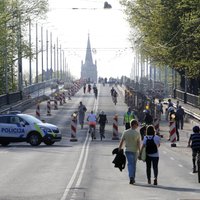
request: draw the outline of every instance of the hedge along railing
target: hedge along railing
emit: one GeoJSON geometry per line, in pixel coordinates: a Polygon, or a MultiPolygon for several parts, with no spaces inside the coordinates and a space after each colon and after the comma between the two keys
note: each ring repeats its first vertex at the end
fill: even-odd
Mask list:
{"type": "Polygon", "coordinates": [[[196,107],[200,108],[200,94],[199,96],[188,93],[186,93],[183,91],[175,89],[174,92],[174,98],[175,98],[184,102],[185,103],[189,104],[196,107]]]}

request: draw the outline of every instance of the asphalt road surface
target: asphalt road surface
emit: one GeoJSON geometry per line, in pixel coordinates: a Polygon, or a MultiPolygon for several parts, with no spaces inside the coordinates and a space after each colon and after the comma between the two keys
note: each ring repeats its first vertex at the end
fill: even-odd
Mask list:
{"type": "MultiPolygon", "coordinates": [[[[52,146],[47,146],[43,144],[37,147],[33,147],[26,143],[13,143],[6,147],[0,147],[0,200],[103,200],[128,200],[132,199],[141,200],[174,200],[181,199],[187,200],[200,199],[200,185],[197,179],[197,174],[192,174],[192,166],[191,149],[187,147],[187,141],[193,125],[193,123],[186,123],[184,129],[180,131],[180,142],[177,142],[177,147],[172,147],[168,140],[169,128],[164,116],[160,125],[161,129],[161,133],[164,137],[161,139],[162,143],[159,149],[160,156],[159,167],[158,186],[148,185],[147,182],[144,162],[138,160],[136,175],[136,184],[130,186],[127,171],[127,167],[121,172],[118,168],[114,168],[112,150],[118,146],[120,140],[113,140],[113,118],[116,113],[118,116],[118,121],[119,139],[124,129],[122,121],[124,112],[127,111],[127,107],[124,103],[123,91],[121,87],[116,87],[119,94],[117,106],[113,104],[110,94],[111,87],[98,85],[99,95],[96,100],[93,93],[88,93],[84,94],[82,89],[70,100],[56,110],[51,109],[51,116],[47,116],[46,102],[41,103],[41,118],[58,126],[62,132],[63,138],[61,142],[56,143],[52,146]],[[71,129],[70,122],[72,113],[77,110],[80,100],[87,106],[87,114],[93,109],[97,114],[102,110],[108,115],[108,123],[106,127],[105,139],[101,142],[98,131],[96,140],[92,142],[88,130],[87,123],[82,130],[78,124],[76,135],[77,141],[71,143],[71,129]]],[[[25,111],[25,113],[35,115],[35,106],[25,111]]]]}

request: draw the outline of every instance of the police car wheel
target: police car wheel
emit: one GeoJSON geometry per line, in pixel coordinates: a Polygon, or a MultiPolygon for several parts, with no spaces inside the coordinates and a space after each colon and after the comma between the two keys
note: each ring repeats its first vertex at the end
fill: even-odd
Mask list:
{"type": "Polygon", "coordinates": [[[37,146],[41,144],[41,136],[37,133],[32,133],[31,135],[30,133],[29,139],[29,143],[33,146],[37,146]]]}
{"type": "Polygon", "coordinates": [[[44,143],[47,145],[52,145],[56,142],[52,141],[52,136],[49,135],[44,138],[44,143]]]}
{"type": "Polygon", "coordinates": [[[45,144],[49,146],[54,144],[56,142],[52,141],[44,141],[45,144]]]}

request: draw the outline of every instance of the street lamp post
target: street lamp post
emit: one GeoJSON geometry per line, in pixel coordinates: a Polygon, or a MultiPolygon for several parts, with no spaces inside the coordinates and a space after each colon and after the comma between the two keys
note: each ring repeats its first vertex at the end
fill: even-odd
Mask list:
{"type": "Polygon", "coordinates": [[[49,43],[48,38],[48,30],[46,30],[46,81],[49,80],[49,75],[48,62],[48,41],[49,43]]]}
{"type": "Polygon", "coordinates": [[[52,47],[53,49],[52,42],[52,32],[50,32],[50,79],[52,79],[52,70],[53,72],[52,67],[53,58],[52,55],[52,47]]]}
{"type": "Polygon", "coordinates": [[[32,57],[31,53],[32,55],[31,42],[31,19],[29,19],[29,49],[30,53],[29,58],[29,85],[32,85],[32,64],[31,59],[32,61],[32,57]]]}
{"type": "Polygon", "coordinates": [[[22,54],[21,39],[22,35],[21,34],[21,14],[19,10],[18,13],[18,33],[17,38],[18,54],[18,86],[20,94],[20,98],[22,101],[22,89],[23,85],[22,76],[23,78],[22,71],[22,54]]]}
{"type": "Polygon", "coordinates": [[[36,83],[38,83],[38,25],[36,22],[36,83]]]}
{"type": "Polygon", "coordinates": [[[42,83],[44,80],[44,68],[43,55],[43,27],[41,27],[41,59],[42,73],[42,83]]]}

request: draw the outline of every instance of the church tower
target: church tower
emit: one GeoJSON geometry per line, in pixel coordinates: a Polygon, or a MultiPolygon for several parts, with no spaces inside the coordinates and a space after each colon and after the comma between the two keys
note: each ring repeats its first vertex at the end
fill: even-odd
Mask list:
{"type": "Polygon", "coordinates": [[[88,33],[87,49],[86,50],[85,63],[81,62],[81,79],[86,80],[89,82],[93,83],[97,83],[97,65],[96,60],[94,65],[93,61],[91,47],[90,42],[90,38],[88,33]]]}

